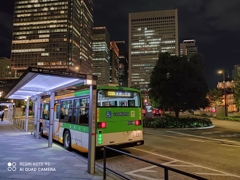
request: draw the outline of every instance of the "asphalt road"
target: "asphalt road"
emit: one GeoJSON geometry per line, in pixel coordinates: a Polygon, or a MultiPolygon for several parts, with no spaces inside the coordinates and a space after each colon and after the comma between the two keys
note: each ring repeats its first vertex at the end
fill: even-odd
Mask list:
{"type": "MultiPolygon", "coordinates": [[[[224,180],[226,179],[231,180],[240,179],[240,122],[216,120],[212,119],[214,126],[213,128],[205,129],[154,129],[148,128],[144,129],[144,133],[145,145],[136,147],[124,149],[128,152],[132,154],[148,160],[168,166],[194,174],[209,179],[224,180]]],[[[163,171],[161,168],[131,158],[124,155],[115,155],[107,158],[107,166],[127,175],[133,179],[142,180],[150,180],[163,179],[163,171]]],[[[191,179],[174,173],[170,173],[169,179],[191,179]]],[[[102,159],[100,159],[96,162],[102,164],[102,159]]]]}

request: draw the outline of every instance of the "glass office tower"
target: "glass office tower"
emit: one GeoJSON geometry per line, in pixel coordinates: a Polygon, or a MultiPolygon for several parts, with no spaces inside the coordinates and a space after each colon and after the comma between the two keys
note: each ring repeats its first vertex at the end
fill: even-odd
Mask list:
{"type": "Polygon", "coordinates": [[[109,77],[110,67],[110,35],[106,27],[94,27],[93,30],[93,75],[95,75],[98,77],[97,81],[97,85],[105,85],[109,84],[109,80],[110,76],[109,77]]]}
{"type": "Polygon", "coordinates": [[[143,91],[147,91],[151,73],[155,65],[158,58],[160,52],[168,52],[172,55],[178,55],[178,18],[177,9],[172,10],[157,11],[133,13],[129,14],[129,79],[128,86],[137,88],[143,91]]]}
{"type": "Polygon", "coordinates": [[[13,26],[13,35],[11,57],[11,68],[15,70],[15,75],[20,76],[23,70],[27,69],[28,66],[69,70],[77,72],[91,74],[92,72],[92,46],[93,10],[93,4],[92,0],[15,0],[15,4],[13,26]]]}

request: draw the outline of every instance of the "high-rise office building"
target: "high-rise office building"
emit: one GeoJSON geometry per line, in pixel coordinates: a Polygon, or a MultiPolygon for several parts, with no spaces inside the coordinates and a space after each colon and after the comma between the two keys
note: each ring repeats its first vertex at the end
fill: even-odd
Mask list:
{"type": "Polygon", "coordinates": [[[234,65],[234,67],[232,71],[232,76],[234,81],[239,81],[240,79],[240,65],[234,65]]]}
{"type": "Polygon", "coordinates": [[[115,42],[117,45],[119,49],[119,70],[118,68],[119,72],[119,86],[126,87],[128,87],[128,55],[126,47],[125,41],[115,41],[115,42]]]}
{"type": "Polygon", "coordinates": [[[171,10],[155,11],[148,12],[130,13],[129,16],[129,82],[128,86],[138,88],[141,90],[147,90],[150,82],[150,76],[158,58],[160,52],[168,52],[172,55],[178,55],[178,12],[176,8],[175,10],[171,10]]]}
{"type": "Polygon", "coordinates": [[[25,1],[27,0],[15,0],[15,4],[13,26],[13,33],[11,57],[11,68],[15,70],[17,76],[20,76],[22,71],[30,66],[37,67],[43,67],[68,70],[83,73],[92,74],[92,45],[93,11],[93,4],[92,0],[37,0],[25,1]]]}
{"type": "Polygon", "coordinates": [[[4,57],[0,57],[0,80],[6,79],[10,79],[14,78],[12,76],[10,65],[10,59],[4,57]]]}
{"type": "Polygon", "coordinates": [[[109,77],[110,69],[110,44],[110,36],[108,31],[106,27],[94,27],[93,30],[93,46],[92,44],[93,50],[93,75],[95,75],[98,77],[97,84],[100,85],[104,85],[109,84],[110,76],[109,77]]]}
{"type": "Polygon", "coordinates": [[[188,57],[189,58],[191,58],[189,57],[196,53],[198,53],[198,48],[196,44],[196,40],[192,39],[190,40],[183,40],[183,43],[180,43],[180,56],[183,56],[184,55],[188,57]]]}
{"type": "Polygon", "coordinates": [[[0,91],[2,95],[2,99],[4,97],[9,90],[14,84],[18,78],[14,78],[12,74],[13,74],[11,70],[11,60],[9,58],[1,57],[0,58],[0,91]]]}
{"type": "Polygon", "coordinates": [[[118,86],[119,82],[119,50],[117,45],[116,42],[112,41],[111,43],[110,41],[110,79],[109,83],[112,84],[117,84],[118,86]]]}

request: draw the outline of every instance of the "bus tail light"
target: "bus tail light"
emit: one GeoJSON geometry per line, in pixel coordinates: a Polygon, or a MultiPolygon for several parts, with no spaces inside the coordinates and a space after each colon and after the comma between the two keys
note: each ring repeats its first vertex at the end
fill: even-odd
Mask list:
{"type": "Polygon", "coordinates": [[[141,120],[136,120],[135,123],[136,127],[137,126],[141,125],[141,120]]]}
{"type": "Polygon", "coordinates": [[[98,128],[106,128],[106,122],[98,122],[98,128]]]}

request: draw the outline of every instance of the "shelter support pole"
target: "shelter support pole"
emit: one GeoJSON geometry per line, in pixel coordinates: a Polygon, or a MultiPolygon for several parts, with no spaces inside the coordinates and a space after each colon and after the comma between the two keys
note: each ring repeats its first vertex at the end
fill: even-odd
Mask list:
{"type": "Polygon", "coordinates": [[[11,123],[13,119],[12,120],[13,116],[13,104],[11,104],[10,107],[10,114],[9,119],[11,123]]]}
{"type": "Polygon", "coordinates": [[[11,113],[10,110],[11,112],[11,105],[8,105],[8,112],[7,117],[10,122],[11,120],[11,115],[10,117],[11,113]]]}
{"type": "Polygon", "coordinates": [[[15,103],[13,103],[12,108],[13,112],[12,110],[11,122],[12,121],[16,119],[16,107],[15,103]]]}
{"type": "Polygon", "coordinates": [[[48,143],[48,147],[52,147],[53,136],[53,132],[54,116],[54,101],[55,93],[52,92],[50,96],[50,113],[49,132],[48,143]]]}
{"type": "Polygon", "coordinates": [[[34,124],[36,127],[37,123],[37,98],[34,102],[34,124]]]}
{"type": "Polygon", "coordinates": [[[36,112],[37,116],[37,120],[36,133],[36,139],[39,139],[39,135],[40,123],[40,113],[41,107],[40,109],[41,101],[41,96],[38,96],[37,99],[37,104],[36,102],[37,110],[37,114],[36,112]]]}
{"type": "Polygon", "coordinates": [[[25,130],[27,133],[28,129],[28,124],[29,110],[29,98],[27,98],[26,106],[25,111],[25,130]]]}
{"type": "Polygon", "coordinates": [[[89,134],[88,151],[88,173],[92,174],[95,173],[95,158],[96,140],[96,85],[91,85],[90,88],[90,94],[89,111],[89,134]]]}

